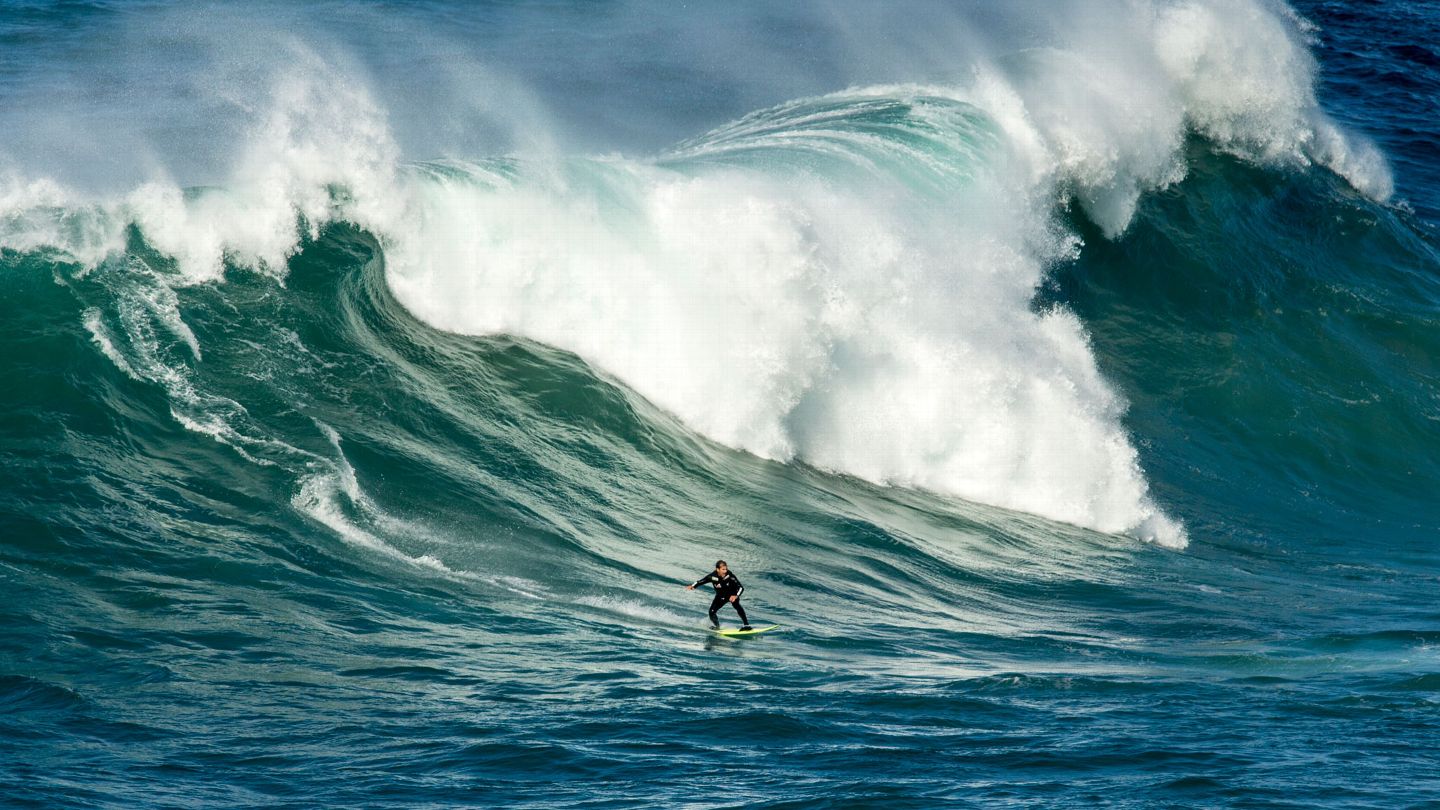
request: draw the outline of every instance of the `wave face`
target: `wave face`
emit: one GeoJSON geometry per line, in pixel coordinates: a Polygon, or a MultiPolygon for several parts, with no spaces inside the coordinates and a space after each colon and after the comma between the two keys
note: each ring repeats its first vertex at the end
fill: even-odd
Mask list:
{"type": "Polygon", "coordinates": [[[590,800],[649,807],[724,781],[743,805],[1053,802],[1366,804],[1431,799],[1415,778],[1433,740],[1435,491],[1440,478],[1440,270],[1427,122],[1375,100],[1372,54],[1385,53],[1380,89],[1434,94],[1440,75],[1412,33],[1440,28],[1430,11],[1394,1],[1366,28],[1339,5],[1136,1],[964,5],[791,4],[782,9],[429,5],[387,13],[336,2],[317,17],[285,7],[84,6],[17,10],[0,31],[15,66],[0,81],[0,280],[9,303],[0,366],[13,384],[0,399],[0,568],[9,591],[0,661],[0,789],[22,802],[84,806],[254,803],[545,806],[590,800]],[[784,624],[784,634],[739,644],[705,638],[702,599],[678,588],[723,555],[746,582],[751,615],[784,624]],[[1360,757],[1383,763],[1360,777],[1338,764],[1360,757]]]}

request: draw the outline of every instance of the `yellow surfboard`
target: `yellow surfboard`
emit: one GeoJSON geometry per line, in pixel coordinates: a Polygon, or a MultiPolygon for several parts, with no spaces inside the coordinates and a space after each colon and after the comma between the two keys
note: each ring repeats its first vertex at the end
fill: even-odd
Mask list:
{"type": "Polygon", "coordinates": [[[750,629],[734,629],[724,628],[711,631],[717,635],[728,637],[746,637],[761,634],[775,629],[780,626],[777,624],[763,627],[753,627],[750,629]]]}

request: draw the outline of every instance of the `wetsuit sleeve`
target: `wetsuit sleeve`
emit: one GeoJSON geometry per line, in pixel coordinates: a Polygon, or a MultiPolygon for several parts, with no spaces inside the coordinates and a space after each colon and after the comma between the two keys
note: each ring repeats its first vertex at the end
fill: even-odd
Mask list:
{"type": "Polygon", "coordinates": [[[732,574],[733,581],[736,588],[734,596],[738,597],[743,594],[744,588],[739,579],[732,574]]]}
{"type": "Polygon", "coordinates": [[[714,577],[713,573],[706,575],[692,584],[691,587],[696,587],[713,582],[714,577]]]}

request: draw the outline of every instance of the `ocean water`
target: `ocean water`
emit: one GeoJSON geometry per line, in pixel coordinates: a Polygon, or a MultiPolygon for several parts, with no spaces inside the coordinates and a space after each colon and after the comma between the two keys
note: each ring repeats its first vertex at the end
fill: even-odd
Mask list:
{"type": "Polygon", "coordinates": [[[1056,0],[1052,2],[197,4],[162,1],[0,4],[0,805],[8,807],[914,807],[1440,807],[1440,128],[1440,10],[1421,0],[1056,0]],[[761,638],[722,640],[705,631],[708,595],[683,590],[722,556],[741,577],[750,618],[782,628],[761,638]]]}

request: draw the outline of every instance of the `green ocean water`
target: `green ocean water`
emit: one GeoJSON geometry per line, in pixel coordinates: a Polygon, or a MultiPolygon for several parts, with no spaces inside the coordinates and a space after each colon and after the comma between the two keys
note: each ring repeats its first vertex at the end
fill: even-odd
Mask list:
{"type": "MultiPolygon", "coordinates": [[[[419,31],[451,17],[553,107],[601,120],[594,97],[546,91],[519,44],[585,41],[566,64],[605,64],[608,32],[653,63],[605,68],[687,101],[654,128],[706,121],[652,148],[411,155],[404,104],[359,68],[394,35],[365,9],[335,4],[352,50],[281,50],[306,80],[269,84],[232,178],[131,184],[116,194],[24,170],[0,189],[0,379],[0,804],[19,807],[372,806],[560,807],[1424,806],[1440,800],[1433,751],[1440,672],[1435,486],[1440,477],[1440,276],[1424,143],[1356,85],[1378,58],[1429,91],[1434,65],[1398,45],[1431,14],[1410,3],[1382,4],[1386,25],[1356,26],[1340,6],[1297,4],[1315,31],[1266,6],[1232,3],[1259,22],[1207,45],[1241,65],[1273,25],[1298,60],[1249,95],[1210,96],[1208,66],[1172,86],[1097,92],[1111,66],[1081,41],[1034,47],[1059,17],[1101,14],[1098,4],[1069,4],[1050,17],[963,8],[925,18],[935,34],[958,20],[991,37],[996,73],[892,75],[810,91],[826,71],[784,73],[774,99],[727,114],[762,91],[764,70],[731,68],[728,96],[703,55],[662,43],[695,23],[679,13],[651,32],[628,13],[421,7],[387,18],[419,31]],[[709,635],[703,595],[683,590],[720,556],[740,575],[751,620],[782,629],[743,641],[709,635]]],[[[23,56],[0,83],[0,99],[33,100],[45,48],[120,22],[161,39],[177,60],[204,52],[161,7],[7,8],[6,42],[23,56]]],[[[202,127],[156,84],[134,114],[202,127]]],[[[823,18],[800,6],[777,41],[813,43],[823,18]]],[[[165,76],[124,48],[127,81],[165,76]]],[[[1150,21],[1161,56],[1182,49],[1175,29],[1150,21]]],[[[615,89],[616,117],[649,109],[615,89]]],[[[6,152],[24,156],[35,131],[15,131],[6,152]]],[[[1155,19],[1214,8],[1157,5],[1155,19]]],[[[122,112],[102,94],[96,117],[122,112]]]]}

